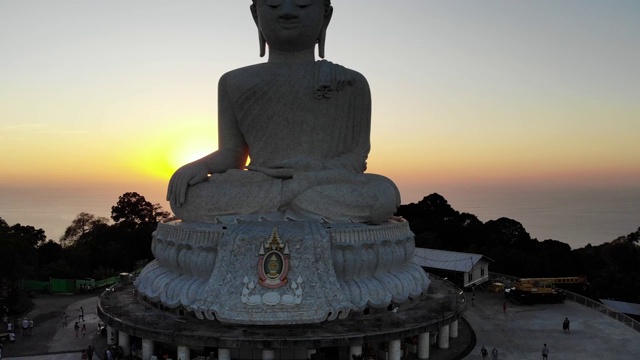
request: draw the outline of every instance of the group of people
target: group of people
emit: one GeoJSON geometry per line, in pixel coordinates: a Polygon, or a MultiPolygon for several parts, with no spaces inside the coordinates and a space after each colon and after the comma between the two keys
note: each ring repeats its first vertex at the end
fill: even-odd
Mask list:
{"type": "MultiPolygon", "coordinates": [[[[542,355],[542,359],[544,360],[548,360],[549,350],[546,343],[544,345],[543,343],[542,355]]],[[[483,347],[482,345],[480,352],[483,360],[486,359],[489,354],[489,352],[484,345],[483,347]]],[[[498,350],[494,347],[491,351],[491,359],[494,360],[498,360],[498,350]]]]}
{"type": "Polygon", "coordinates": [[[94,350],[93,346],[89,345],[87,349],[82,351],[81,359],[84,360],[92,360],[93,358],[94,350]]]}
{"type": "MultiPolygon", "coordinates": [[[[79,337],[79,336],[81,332],[83,339],[86,335],[86,330],[87,330],[84,318],[84,310],[82,306],[78,309],[79,313],[78,318],[78,321],[75,322],[74,327],[75,333],[75,337],[79,337]],[[82,325],[80,325],[80,321],[82,321],[82,325]]],[[[68,326],[68,315],[64,312],[63,311],[62,318],[62,327],[65,328],[68,326]]]]}
{"type": "Polygon", "coordinates": [[[110,345],[105,351],[103,360],[119,360],[124,359],[124,353],[122,347],[115,345],[110,345]]]}
{"type": "Polygon", "coordinates": [[[78,322],[75,322],[74,326],[75,334],[76,339],[78,336],[79,338],[80,330],[83,338],[86,336],[86,332],[87,328],[86,329],[86,325],[84,322],[81,327],[78,322]]]}
{"type": "MultiPolygon", "coordinates": [[[[489,354],[489,353],[485,346],[482,346],[480,351],[482,358],[482,359],[486,359],[489,354]]],[[[491,354],[492,360],[498,360],[498,351],[495,347],[491,350],[491,354]]]]}
{"type": "Polygon", "coordinates": [[[33,331],[34,324],[33,319],[25,317],[23,320],[16,319],[14,320],[9,320],[6,315],[3,317],[3,321],[6,325],[6,332],[10,334],[14,334],[18,328],[21,328],[23,335],[28,336],[32,335],[33,331]]]}
{"type": "MultiPolygon", "coordinates": [[[[9,339],[9,348],[12,348],[14,346],[16,339],[16,330],[19,326],[23,328],[23,335],[27,336],[32,334],[33,330],[33,320],[25,318],[21,321],[19,319],[11,320],[4,314],[2,320],[6,330],[8,341],[9,339]]],[[[4,345],[0,344],[0,359],[2,359],[2,354],[3,346],[4,345]]]]}

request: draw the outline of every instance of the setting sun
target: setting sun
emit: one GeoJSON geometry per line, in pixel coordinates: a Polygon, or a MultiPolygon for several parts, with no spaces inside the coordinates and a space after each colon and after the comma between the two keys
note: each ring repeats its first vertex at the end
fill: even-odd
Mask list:
{"type": "Polygon", "coordinates": [[[209,147],[211,146],[207,147],[205,143],[200,141],[196,142],[189,142],[182,145],[184,146],[177,148],[175,152],[169,155],[169,163],[173,170],[174,171],[180,167],[188,163],[192,162],[201,158],[216,150],[209,147]]]}

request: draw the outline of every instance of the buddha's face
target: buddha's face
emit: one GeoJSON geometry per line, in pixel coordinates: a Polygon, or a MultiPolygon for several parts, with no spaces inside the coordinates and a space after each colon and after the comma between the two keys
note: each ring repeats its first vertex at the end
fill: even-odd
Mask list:
{"type": "Polygon", "coordinates": [[[281,51],[300,51],[314,47],[324,26],[327,26],[331,16],[326,16],[324,0],[257,0],[254,18],[269,47],[281,51]]]}

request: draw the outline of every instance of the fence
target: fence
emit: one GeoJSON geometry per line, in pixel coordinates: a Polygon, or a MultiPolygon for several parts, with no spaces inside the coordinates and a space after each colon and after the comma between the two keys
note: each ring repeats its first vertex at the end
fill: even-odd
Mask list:
{"type": "Polygon", "coordinates": [[[634,319],[624,314],[618,312],[598,302],[575,293],[569,291],[563,290],[567,293],[566,299],[577,303],[590,308],[601,313],[605,314],[610,317],[630,327],[635,330],[640,332],[640,323],[634,319]]]}
{"type": "Polygon", "coordinates": [[[23,280],[22,287],[28,290],[35,291],[48,291],[50,286],[49,282],[33,280],[23,280]]]}
{"type": "MultiPolygon", "coordinates": [[[[587,307],[604,314],[626,325],[639,332],[640,332],[640,322],[622,313],[620,313],[596,301],[575,293],[562,289],[566,294],[566,299],[587,307]]],[[[500,281],[506,284],[511,284],[519,278],[512,276],[490,272],[490,278],[494,281],[500,281]]]]}
{"type": "Polygon", "coordinates": [[[109,286],[114,284],[120,281],[120,277],[119,276],[115,276],[105,279],[96,281],[95,283],[96,283],[95,287],[99,288],[109,286]]]}
{"type": "Polygon", "coordinates": [[[23,288],[30,291],[60,293],[73,293],[81,291],[83,288],[87,287],[90,289],[109,286],[121,281],[119,275],[105,279],[96,281],[92,279],[62,279],[52,278],[48,281],[27,280],[23,280],[22,285],[23,288]]]}

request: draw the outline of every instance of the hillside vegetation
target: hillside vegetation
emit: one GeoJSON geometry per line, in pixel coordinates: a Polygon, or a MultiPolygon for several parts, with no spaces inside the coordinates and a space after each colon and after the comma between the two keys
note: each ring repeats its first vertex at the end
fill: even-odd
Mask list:
{"type": "MultiPolygon", "coordinates": [[[[606,298],[640,303],[640,230],[618,238],[602,245],[573,249],[565,243],[551,239],[540,241],[531,237],[522,224],[513,219],[501,218],[483,223],[475,215],[454,210],[440,194],[431,194],[419,202],[401,206],[396,214],[407,219],[416,237],[416,246],[430,248],[483,254],[493,260],[490,266],[492,271],[520,277],[532,277],[587,276],[590,286],[585,294],[595,299],[606,298]]],[[[23,279],[48,281],[49,277],[72,279],[90,278],[101,279],[124,271],[128,272],[152,259],[151,246],[152,234],[160,220],[170,215],[157,204],[152,204],[138,193],[124,193],[112,208],[111,219],[97,217],[87,213],[79,213],[58,241],[48,240],[43,230],[20,224],[9,225],[0,217],[0,279],[4,295],[9,288],[14,293],[23,279]]]]}
{"type": "Polygon", "coordinates": [[[419,202],[401,206],[396,214],[409,220],[411,229],[416,236],[416,246],[420,247],[482,254],[494,260],[490,266],[491,271],[521,277],[534,277],[587,276],[590,285],[585,294],[595,299],[604,298],[640,303],[640,228],[636,231],[600,245],[573,249],[566,243],[551,239],[540,241],[532,237],[518,221],[504,217],[482,223],[474,214],[458,212],[450,206],[445,198],[435,193],[425,197],[419,202]]]}

